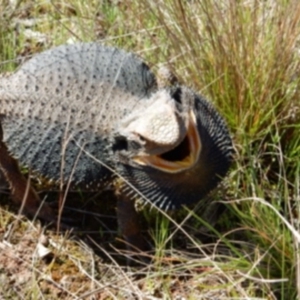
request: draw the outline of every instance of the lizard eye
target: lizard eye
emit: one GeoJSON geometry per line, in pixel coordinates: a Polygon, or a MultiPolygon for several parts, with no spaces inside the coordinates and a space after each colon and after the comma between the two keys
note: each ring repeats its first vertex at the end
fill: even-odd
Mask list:
{"type": "Polygon", "coordinates": [[[181,97],[182,99],[182,93],[180,88],[177,88],[172,95],[172,97],[178,104],[182,104],[181,97]]]}

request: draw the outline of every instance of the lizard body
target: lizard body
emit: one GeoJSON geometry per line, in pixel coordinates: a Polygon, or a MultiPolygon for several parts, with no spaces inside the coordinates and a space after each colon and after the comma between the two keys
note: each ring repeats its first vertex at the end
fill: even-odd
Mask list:
{"type": "MultiPolygon", "coordinates": [[[[19,173],[15,160],[46,177],[65,184],[86,188],[97,187],[120,177],[123,183],[118,190],[120,197],[135,199],[140,196],[146,201],[164,209],[174,209],[200,200],[219,183],[222,177],[226,175],[232,159],[232,142],[224,121],[211,104],[201,96],[185,86],[158,87],[155,76],[144,62],[134,55],[118,49],[104,46],[94,43],[81,43],[72,45],[63,45],[34,56],[13,74],[0,80],[0,119],[2,130],[0,148],[0,168],[11,188],[14,199],[19,203],[27,197],[25,208],[32,212],[40,201],[32,188],[25,198],[25,182],[19,173]]],[[[120,225],[126,229],[126,212],[133,201],[126,201],[119,204],[120,225]]],[[[125,236],[138,234],[138,230],[130,225],[131,229],[122,230],[125,236]]],[[[50,214],[47,206],[41,216],[50,214]]]]}

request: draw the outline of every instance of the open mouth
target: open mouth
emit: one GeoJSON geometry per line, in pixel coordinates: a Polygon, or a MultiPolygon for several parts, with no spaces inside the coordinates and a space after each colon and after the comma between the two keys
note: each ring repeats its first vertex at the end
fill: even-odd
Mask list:
{"type": "Polygon", "coordinates": [[[201,151],[201,141],[198,133],[196,119],[194,113],[190,112],[189,122],[186,136],[183,140],[178,146],[171,150],[165,153],[159,155],[139,156],[134,157],[135,162],[141,165],[146,165],[161,170],[165,172],[173,173],[177,173],[190,168],[194,166],[197,162],[201,151]]]}

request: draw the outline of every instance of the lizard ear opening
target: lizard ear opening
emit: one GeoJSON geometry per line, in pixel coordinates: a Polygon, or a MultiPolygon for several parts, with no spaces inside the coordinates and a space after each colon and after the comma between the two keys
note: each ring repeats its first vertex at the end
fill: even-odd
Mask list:
{"type": "Polygon", "coordinates": [[[128,143],[127,138],[119,136],[121,137],[116,137],[113,144],[112,149],[114,152],[119,151],[125,150],[126,152],[128,149],[128,143]]]}

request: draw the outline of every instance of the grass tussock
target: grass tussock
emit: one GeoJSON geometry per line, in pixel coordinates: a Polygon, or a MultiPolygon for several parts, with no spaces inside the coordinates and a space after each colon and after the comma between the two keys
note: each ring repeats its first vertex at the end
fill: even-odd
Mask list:
{"type": "MultiPolygon", "coordinates": [[[[61,279],[52,275],[53,265],[45,266],[26,264],[32,274],[40,274],[34,280],[17,286],[11,279],[7,263],[0,265],[0,275],[9,288],[1,290],[5,299],[12,294],[15,298],[25,291],[28,299],[43,297],[65,297],[71,299],[96,295],[101,299],[168,299],[225,299],[295,299],[300,298],[299,235],[300,165],[299,161],[300,145],[300,106],[299,102],[300,90],[299,74],[300,68],[300,3],[296,1],[261,1],[257,0],[225,1],[207,0],[201,1],[159,0],[125,1],[33,1],[21,0],[16,2],[4,1],[0,3],[0,68],[2,72],[14,70],[23,60],[34,53],[65,42],[94,41],[121,47],[139,54],[155,69],[162,64],[168,66],[180,81],[203,94],[213,102],[227,121],[235,143],[236,154],[234,166],[221,187],[211,198],[226,204],[226,212],[214,223],[200,219],[201,203],[192,211],[185,211],[175,216],[147,215],[156,249],[153,263],[137,269],[140,276],[136,276],[135,270],[122,268],[115,262],[115,258],[106,248],[101,250],[105,257],[104,262],[94,261],[94,255],[87,256],[89,268],[85,269],[76,255],[85,255],[85,245],[80,248],[66,246],[67,251],[56,253],[55,258],[61,262],[74,261],[79,265],[71,273],[75,284],[63,285],[61,279]],[[78,277],[91,291],[76,289],[78,277]],[[41,275],[47,283],[45,290],[40,283],[41,275]],[[205,238],[198,233],[205,228],[205,238]]],[[[6,212],[1,210],[1,242],[6,241],[8,224],[12,222],[6,212]]],[[[10,253],[14,259],[20,258],[19,252],[10,253]]],[[[32,261],[32,257],[23,255],[22,260],[32,261]]],[[[73,241],[59,237],[68,245],[73,241]]],[[[70,274],[66,270],[64,278],[71,279],[70,274]]],[[[21,227],[14,231],[17,237],[21,227]]]]}

